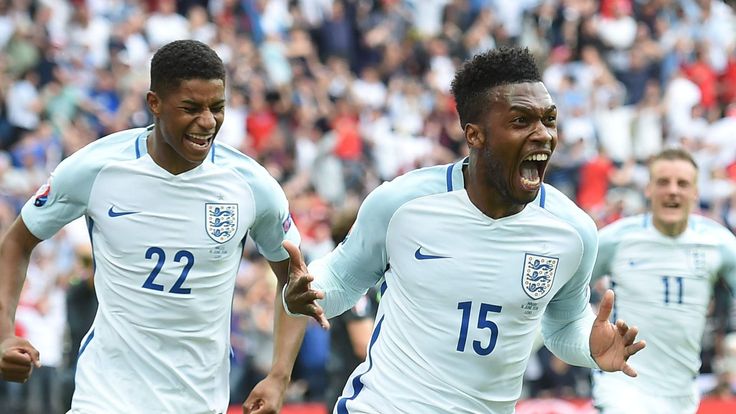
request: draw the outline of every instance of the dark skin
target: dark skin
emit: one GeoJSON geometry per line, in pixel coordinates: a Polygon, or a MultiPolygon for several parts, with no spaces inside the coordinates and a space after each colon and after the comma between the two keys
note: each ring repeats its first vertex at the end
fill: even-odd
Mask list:
{"type": "MultiPolygon", "coordinates": [[[[149,108],[155,119],[154,128],[147,142],[148,153],[157,165],[174,175],[184,173],[197,167],[207,158],[216,135],[224,119],[224,82],[220,79],[192,79],[182,81],[175,90],[157,93],[150,90],[146,97],[149,108]]],[[[32,373],[33,367],[40,366],[40,353],[25,339],[16,337],[14,324],[15,314],[32,250],[41,241],[30,232],[20,216],[11,226],[0,244],[0,373],[5,381],[26,382],[32,373]]],[[[275,345],[273,367],[267,378],[251,394],[254,398],[249,400],[250,408],[260,413],[278,413],[283,403],[283,390],[288,384],[306,325],[306,319],[288,317],[279,304],[276,308],[275,332],[287,340],[275,345]],[[298,334],[287,335],[286,332],[298,334]]],[[[276,299],[277,304],[281,302],[280,291],[288,279],[290,260],[269,263],[277,278],[278,292],[276,299]]]]}
{"type": "MultiPolygon", "coordinates": [[[[477,123],[468,123],[465,127],[465,136],[470,149],[470,162],[463,172],[469,198],[483,213],[492,218],[500,218],[518,213],[530,202],[535,199],[540,187],[525,188],[520,182],[519,167],[522,160],[531,154],[542,154],[550,156],[557,144],[556,116],[558,111],[542,82],[505,85],[491,89],[488,116],[477,123]]],[[[541,177],[548,163],[544,162],[539,165],[541,177]]]]}
{"type": "MultiPolygon", "coordinates": [[[[466,189],[471,202],[484,214],[495,219],[519,213],[537,197],[549,159],[557,143],[556,108],[548,92],[541,82],[530,82],[495,87],[490,89],[488,108],[485,118],[477,123],[468,123],[465,127],[465,137],[470,149],[469,165],[463,171],[466,189]],[[522,179],[522,161],[531,156],[537,160],[526,164],[526,168],[536,168],[538,179],[522,179]]],[[[625,322],[620,320],[613,324],[609,322],[614,300],[614,292],[610,290],[604,294],[589,337],[591,355],[601,369],[605,371],[622,371],[633,378],[638,374],[628,363],[628,358],[645,347],[644,341],[635,342],[639,330],[635,327],[629,328],[625,322]]],[[[292,312],[310,316],[324,326],[329,326],[322,309],[316,301],[324,297],[324,293],[310,288],[315,276],[310,275],[297,248],[289,247],[288,251],[292,261],[288,287],[285,294],[288,307],[292,312]]]]}
{"type": "Polygon", "coordinates": [[[146,97],[148,106],[155,119],[155,127],[147,142],[149,154],[158,165],[175,175],[188,171],[200,165],[206,158],[216,135],[224,121],[225,89],[224,81],[220,79],[207,80],[201,79],[183,80],[176,90],[157,92],[149,91],[146,97]]]}

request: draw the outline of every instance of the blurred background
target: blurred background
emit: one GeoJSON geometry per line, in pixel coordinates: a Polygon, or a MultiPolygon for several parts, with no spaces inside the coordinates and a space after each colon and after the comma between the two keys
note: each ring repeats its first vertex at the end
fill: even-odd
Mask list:
{"type": "MultiPolygon", "coordinates": [[[[682,146],[693,152],[700,167],[700,212],[734,229],[736,219],[736,2],[720,0],[77,0],[0,0],[0,231],[4,231],[58,163],[84,145],[112,132],[153,123],[145,105],[150,57],[159,46],[176,39],[195,38],[214,47],[228,68],[226,119],[217,138],[261,162],[282,185],[303,238],[302,249],[308,261],[327,253],[340,241],[363,197],[380,183],[417,167],[453,162],[467,153],[449,87],[456,68],[471,55],[500,45],[523,45],[533,51],[543,72],[544,82],[559,107],[559,144],[545,180],[567,193],[601,226],[645,209],[646,159],[665,146],[682,146]]],[[[26,385],[0,382],[0,411],[4,413],[64,413],[69,407],[78,344],[91,323],[96,308],[89,243],[85,226],[77,221],[35,250],[17,314],[17,329],[41,351],[44,365],[26,385]]],[[[252,245],[244,250],[233,303],[231,395],[234,413],[254,384],[270,369],[275,278],[252,245]]],[[[284,412],[323,413],[335,386],[360,354],[378,298],[372,291],[330,333],[311,325],[296,365],[284,412]]],[[[700,411],[732,399],[736,390],[736,316],[731,293],[722,281],[717,283],[704,338],[700,390],[707,399],[700,411]]],[[[531,358],[518,413],[537,412],[540,398],[547,412],[590,412],[590,370],[570,367],[541,347],[531,358]]],[[[595,302],[606,287],[604,280],[592,295],[595,302]]]]}

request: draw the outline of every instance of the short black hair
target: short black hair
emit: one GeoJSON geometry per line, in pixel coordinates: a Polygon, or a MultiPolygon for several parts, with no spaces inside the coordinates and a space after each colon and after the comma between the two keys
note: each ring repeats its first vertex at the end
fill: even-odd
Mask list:
{"type": "Polygon", "coordinates": [[[478,54],[465,62],[457,72],[451,84],[451,91],[455,99],[457,110],[463,129],[467,123],[477,123],[488,107],[489,91],[493,88],[502,85],[542,81],[539,70],[528,48],[508,47],[501,47],[478,54]]]}
{"type": "Polygon", "coordinates": [[[226,72],[223,62],[214,50],[202,42],[194,40],[177,40],[160,47],[152,58],[150,71],[151,81],[150,90],[160,95],[164,95],[179,86],[182,81],[193,79],[220,79],[225,82],[226,72]]]}

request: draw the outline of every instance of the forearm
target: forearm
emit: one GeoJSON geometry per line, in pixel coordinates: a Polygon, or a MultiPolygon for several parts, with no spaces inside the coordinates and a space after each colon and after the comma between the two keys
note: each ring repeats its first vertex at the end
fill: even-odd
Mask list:
{"type": "Polygon", "coordinates": [[[22,242],[13,237],[13,230],[11,229],[0,244],[0,338],[5,338],[14,335],[14,325],[15,315],[28,266],[28,258],[33,247],[22,242]]]}
{"type": "Polygon", "coordinates": [[[368,289],[376,284],[377,280],[371,278],[367,272],[360,278],[351,277],[349,274],[344,273],[338,274],[332,270],[325,259],[320,259],[313,262],[309,265],[309,273],[314,275],[315,279],[311,286],[316,290],[324,292],[324,299],[316,301],[323,308],[326,318],[330,319],[341,314],[352,307],[368,289]]]}
{"type": "Polygon", "coordinates": [[[542,328],[542,333],[544,338],[545,344],[550,351],[565,362],[571,365],[592,368],[598,368],[597,364],[591,355],[590,348],[590,339],[591,329],[596,316],[588,306],[585,312],[578,315],[571,319],[549,315],[545,316],[542,328]]]}
{"type": "Polygon", "coordinates": [[[284,311],[281,298],[282,290],[278,288],[274,302],[275,310],[274,340],[273,359],[270,375],[277,378],[281,379],[286,383],[290,382],[291,375],[295,361],[301,346],[307,323],[309,319],[305,317],[290,317],[284,311]]]}

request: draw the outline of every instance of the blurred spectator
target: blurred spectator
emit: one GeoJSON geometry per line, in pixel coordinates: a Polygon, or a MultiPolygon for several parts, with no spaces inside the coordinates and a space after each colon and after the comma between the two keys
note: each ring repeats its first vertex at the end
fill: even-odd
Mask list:
{"type": "MultiPolygon", "coordinates": [[[[4,229],[59,161],[109,131],[149,125],[152,121],[142,97],[149,86],[148,67],[151,55],[161,44],[176,38],[195,38],[213,45],[228,68],[226,121],[217,138],[262,162],[286,189],[295,221],[305,235],[302,249],[315,258],[333,243],[328,234],[331,212],[360,200],[375,186],[415,167],[452,162],[468,154],[448,87],[456,66],[474,53],[502,44],[528,45],[544,69],[543,78],[559,109],[559,142],[547,179],[576,200],[601,225],[644,208],[641,196],[647,158],[665,146],[684,146],[694,154],[700,166],[701,212],[736,229],[736,58],[736,15],[733,1],[715,0],[295,0],[259,0],[41,1],[0,1],[0,231],[4,229]]],[[[233,400],[241,399],[270,362],[270,282],[256,253],[245,249],[234,302],[233,400]]],[[[720,358],[715,332],[703,349],[720,358]]],[[[303,374],[304,379],[323,369],[318,358],[303,374]]],[[[50,253],[71,263],[76,256],[69,250],[50,253]]],[[[289,398],[305,398],[307,389],[294,387],[289,398]]],[[[555,374],[550,363],[540,366],[544,374],[555,374]]],[[[28,387],[22,386],[13,395],[24,395],[28,387]]]]}

